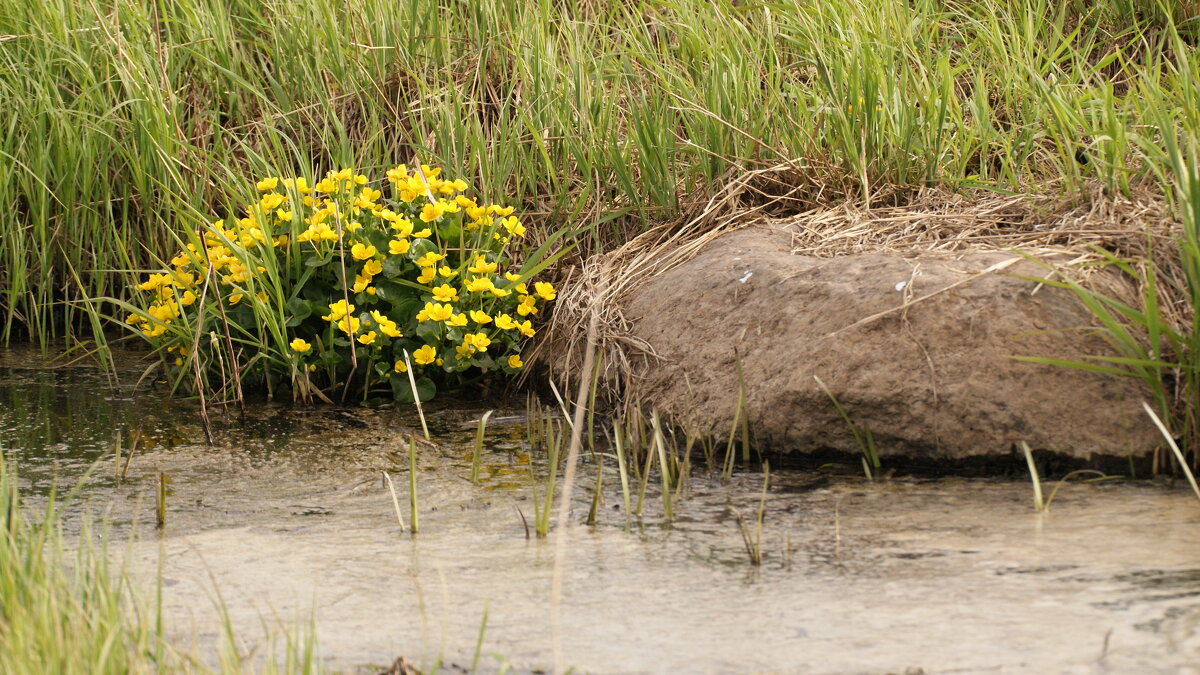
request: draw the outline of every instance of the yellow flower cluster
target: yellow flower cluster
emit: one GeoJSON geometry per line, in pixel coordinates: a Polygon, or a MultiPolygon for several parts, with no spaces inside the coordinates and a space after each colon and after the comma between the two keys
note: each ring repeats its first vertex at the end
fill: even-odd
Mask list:
{"type": "Polygon", "coordinates": [[[304,177],[265,177],[255,182],[256,197],[239,216],[208,223],[170,262],[170,268],[151,274],[137,287],[151,302],[129,314],[127,322],[158,346],[175,355],[172,362],[201,355],[181,351],[199,329],[204,333],[236,329],[269,356],[251,360],[269,383],[273,368],[307,378],[315,372],[331,385],[355,374],[350,364],[367,360],[364,388],[388,379],[395,389],[409,357],[417,368],[437,367],[451,373],[474,367],[512,372],[525,366],[519,355],[524,340],[536,334],[533,321],[557,295],[551,283],[530,280],[531,260],[518,267],[508,247],[528,233],[511,206],[480,203],[465,194],[465,181],[444,179],[440,168],[398,166],[386,171],[386,183],[376,184],[367,175],[348,169],[328,172],[314,184],[304,177]]]}

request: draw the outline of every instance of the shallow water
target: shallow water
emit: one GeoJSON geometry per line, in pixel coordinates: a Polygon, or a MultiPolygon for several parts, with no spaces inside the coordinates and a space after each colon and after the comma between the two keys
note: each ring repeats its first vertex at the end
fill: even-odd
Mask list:
{"type": "MultiPolygon", "coordinates": [[[[696,470],[672,524],[666,524],[654,485],[641,522],[623,513],[616,469],[606,466],[603,508],[597,526],[573,525],[568,534],[560,617],[555,623],[550,583],[555,563],[554,539],[528,539],[518,510],[533,521],[522,410],[502,406],[489,426],[483,485],[470,484],[470,444],[482,406],[436,406],[428,412],[438,449],[423,449],[419,459],[420,535],[401,534],[381,472],[390,471],[407,516],[408,472],[401,453],[419,422],[409,409],[252,407],[244,423],[216,416],[216,445],[205,447],[192,404],[150,393],[130,398],[135,363],[114,394],[100,375],[83,366],[47,371],[26,353],[0,354],[0,446],[36,496],[54,482],[70,487],[93,461],[111,451],[115,430],[142,435],[124,486],[115,485],[111,458],[97,464],[73,510],[105,513],[112,523],[113,554],[129,557],[134,574],[152,588],[156,568],[162,566],[164,610],[173,636],[211,658],[220,635],[216,591],[249,651],[267,626],[295,626],[315,613],[322,657],[332,669],[370,673],[401,655],[416,664],[470,667],[481,627],[486,628],[479,670],[494,671],[509,663],[518,673],[569,665],[588,672],[1038,672],[1197,672],[1200,654],[1200,505],[1184,487],[1139,480],[1067,484],[1044,515],[1033,512],[1027,481],[901,478],[872,484],[853,474],[773,471],[766,506],[763,566],[750,566],[737,522],[737,511],[752,520],[763,482],[759,470],[738,473],[729,484],[696,470]],[[159,470],[171,477],[166,529],[153,528],[153,498],[159,470]]],[[[581,522],[590,504],[595,467],[586,463],[575,496],[573,521],[581,522]]]]}

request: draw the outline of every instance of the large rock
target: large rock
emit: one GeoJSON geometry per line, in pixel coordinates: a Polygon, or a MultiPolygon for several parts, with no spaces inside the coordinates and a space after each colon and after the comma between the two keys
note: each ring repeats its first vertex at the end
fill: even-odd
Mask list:
{"type": "Polygon", "coordinates": [[[1072,293],[1019,278],[1045,275],[1045,269],[1025,260],[1002,266],[1017,254],[994,251],[915,256],[874,253],[824,259],[791,254],[787,233],[754,227],[717,238],[695,258],[651,280],[631,297],[625,309],[635,336],[649,343],[659,357],[642,375],[639,399],[700,431],[728,435],[738,394],[737,361],[741,360],[753,436],[760,447],[774,452],[858,451],[851,432],[813,376],[819,376],[855,420],[872,431],[882,456],[904,455],[943,460],[1010,453],[1019,441],[1074,458],[1143,456],[1159,441],[1140,404],[1149,395],[1136,380],[1014,360],[1017,355],[1071,359],[1108,351],[1104,342],[1085,328],[1093,321],[1072,293]],[[949,286],[946,291],[869,321],[863,320],[949,286]]]}

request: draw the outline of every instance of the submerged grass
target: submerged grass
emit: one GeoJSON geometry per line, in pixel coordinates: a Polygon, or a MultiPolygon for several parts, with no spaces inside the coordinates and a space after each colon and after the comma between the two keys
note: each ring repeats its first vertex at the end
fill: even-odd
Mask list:
{"type": "Polygon", "coordinates": [[[565,3],[483,0],[467,3],[367,0],[263,4],[249,0],[69,0],[41,5],[0,0],[0,98],[11,120],[0,133],[0,334],[5,342],[26,334],[42,342],[68,334],[99,337],[86,298],[121,296],[132,271],[156,268],[209,214],[236,204],[238,178],[283,169],[380,168],[417,157],[471,180],[485,197],[510,196],[531,222],[569,223],[585,253],[604,249],[653,224],[678,218],[740,171],[783,167],[754,190],[775,209],[797,210],[819,202],[895,203],[922,185],[1019,191],[1043,184],[1070,194],[1091,181],[1116,194],[1148,186],[1165,196],[1182,175],[1177,156],[1194,175],[1195,159],[1170,151],[1170,143],[1193,146],[1199,128],[1194,2],[1009,0],[885,2],[710,3],[703,0],[565,3]]]}
{"type": "Polygon", "coordinates": [[[827,395],[850,430],[862,454],[862,464],[866,477],[870,480],[874,480],[882,466],[873,435],[868,427],[864,424],[856,424],[832,392],[818,376],[814,375],[814,379],[823,392],[827,395]]]}

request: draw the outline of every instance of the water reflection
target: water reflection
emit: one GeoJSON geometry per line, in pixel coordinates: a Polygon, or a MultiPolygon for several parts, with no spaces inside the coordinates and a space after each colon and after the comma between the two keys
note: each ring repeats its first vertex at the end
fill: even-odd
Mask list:
{"type": "MultiPolygon", "coordinates": [[[[220,621],[211,601],[214,579],[240,634],[254,636],[262,623],[317,615],[325,657],[333,667],[368,672],[401,654],[427,666],[439,655],[460,666],[471,663],[486,602],[485,671],[510,662],[520,673],[553,665],[556,632],[562,661],[592,672],[903,672],[908,668],[963,672],[1181,672],[1194,667],[1200,652],[1200,508],[1186,490],[1143,481],[1067,485],[1046,515],[1032,512],[1028,484],[1003,479],[906,478],[871,484],[856,475],[775,471],[766,505],[762,567],[750,566],[736,516],[755,514],[763,477],[753,470],[737,474],[729,484],[698,470],[668,527],[652,482],[642,520],[624,513],[615,467],[607,463],[598,525],[570,530],[561,625],[549,625],[550,581],[555,559],[552,542],[527,539],[521,517],[533,519],[529,470],[544,471],[545,458],[526,447],[520,407],[502,403],[489,429],[480,486],[470,484],[470,448],[482,406],[435,405],[429,411],[437,449],[423,449],[418,460],[422,531],[416,538],[400,533],[382,472],[395,476],[402,504],[407,494],[405,447],[420,423],[407,407],[295,409],[281,404],[255,405],[244,418],[216,416],[215,445],[205,446],[192,403],[109,388],[103,376],[84,368],[45,370],[11,354],[0,358],[0,446],[35,486],[76,480],[92,462],[110,452],[115,431],[143,436],[124,485],[117,486],[106,462],[87,480],[84,505],[109,514],[119,540],[132,530],[139,540],[128,549],[133,570],[149,581],[162,563],[164,612],[182,643],[212,647],[220,621]],[[147,516],[158,471],[173,477],[166,528],[160,535],[147,516]]],[[[588,513],[597,465],[585,462],[575,500],[574,521],[588,513]]]]}

